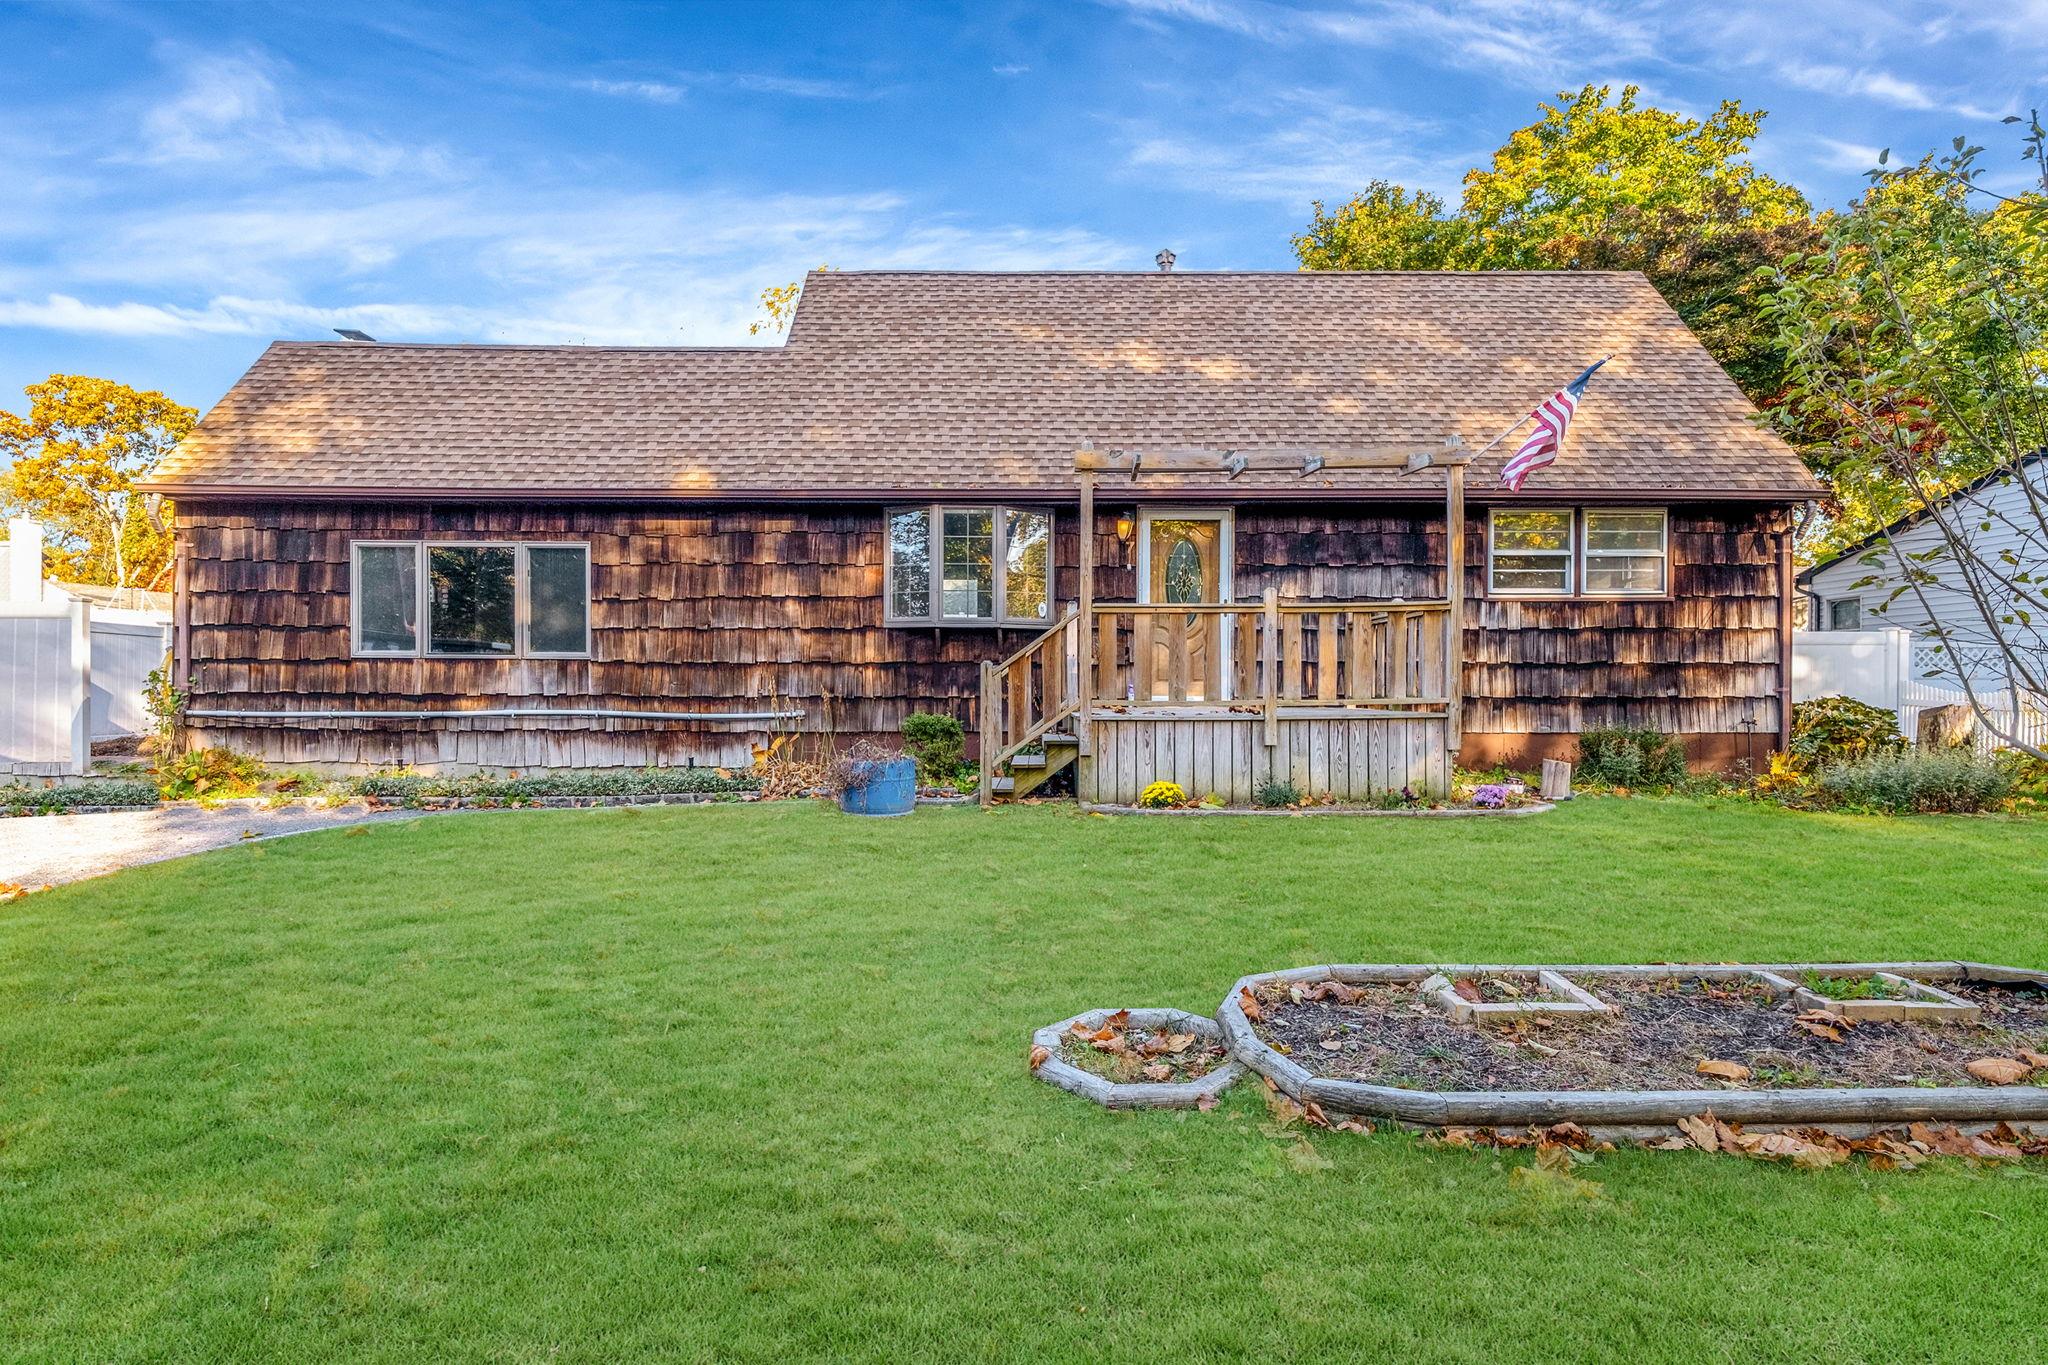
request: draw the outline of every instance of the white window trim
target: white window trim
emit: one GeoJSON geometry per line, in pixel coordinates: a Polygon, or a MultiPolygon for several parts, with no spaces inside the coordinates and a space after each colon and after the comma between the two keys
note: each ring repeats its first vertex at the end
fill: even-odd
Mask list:
{"type": "Polygon", "coordinates": [[[966,627],[974,628],[1046,627],[1055,619],[1058,515],[1053,509],[1028,503],[969,502],[891,505],[884,508],[882,521],[884,625],[893,628],[966,627]],[[993,616],[942,615],[944,570],[944,515],[949,512],[969,512],[987,510],[992,516],[993,616]],[[1007,613],[1008,513],[1027,512],[1046,517],[1048,530],[1046,609],[1040,616],[1017,616],[1007,613]],[[922,511],[927,519],[929,616],[901,617],[895,612],[894,553],[889,527],[898,516],[922,511]]]}
{"type": "Polygon", "coordinates": [[[1496,523],[1501,513],[1553,510],[1542,506],[1511,506],[1488,508],[1486,556],[1487,597],[1511,600],[1525,598],[1548,600],[1570,598],[1576,595],[1577,581],[1576,527],[1579,521],[1576,509],[1564,509],[1571,523],[1567,530],[1565,547],[1560,550],[1513,550],[1505,553],[1520,555],[1533,555],[1561,561],[1565,570],[1565,584],[1559,589],[1500,588],[1495,581],[1496,563],[1500,553],[1497,549],[1496,523]]]}
{"type": "Polygon", "coordinates": [[[1576,509],[1577,539],[1581,567],[1580,578],[1582,583],[1590,582],[1590,574],[1583,569],[1595,559],[1621,559],[1650,557],[1651,551],[1596,551],[1589,546],[1589,514],[1656,514],[1659,518],[1659,543],[1655,554],[1662,566],[1661,583],[1656,589],[1608,589],[1597,592],[1585,587],[1578,595],[1591,598],[1663,598],[1671,593],[1671,581],[1669,508],[1654,506],[1600,506],[1576,509]]]}
{"type": "Polygon", "coordinates": [[[581,541],[515,541],[463,539],[407,540],[362,539],[350,542],[349,572],[351,657],[369,659],[501,660],[519,658],[544,659],[591,659],[592,627],[591,622],[593,567],[590,543],[581,541]],[[509,654],[485,654],[431,651],[431,584],[428,565],[429,550],[464,548],[508,549],[514,550],[514,651],[509,654]],[[574,651],[541,651],[530,648],[530,549],[580,549],[584,559],[584,628],[582,649],[574,651]],[[375,650],[363,648],[361,624],[361,560],[356,550],[370,548],[411,549],[415,557],[415,644],[410,650],[375,650]]]}

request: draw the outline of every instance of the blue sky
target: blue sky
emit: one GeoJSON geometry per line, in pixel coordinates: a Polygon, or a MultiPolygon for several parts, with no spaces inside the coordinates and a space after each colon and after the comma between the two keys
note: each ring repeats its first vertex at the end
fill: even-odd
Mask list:
{"type": "Polygon", "coordinates": [[[1304,9],[1252,0],[1113,0],[1063,3],[444,6],[437,4],[212,5],[0,5],[0,405],[19,410],[21,386],[58,370],[100,374],[208,406],[273,337],[322,337],[350,325],[387,339],[745,344],[758,290],[814,267],[1145,268],[1164,244],[1189,268],[1286,268],[1311,199],[1343,200],[1376,175],[1446,194],[1546,97],[1588,81],[1640,84],[1651,101],[1698,115],[1728,97],[1771,111],[1756,160],[1824,204],[1846,202],[1881,145],[1916,154],[1962,133],[1992,146],[2000,180],[2019,184],[2016,140],[1995,121],[2048,96],[2048,0],[1873,4],[1602,3],[1597,0],[1330,0],[1304,9]]]}

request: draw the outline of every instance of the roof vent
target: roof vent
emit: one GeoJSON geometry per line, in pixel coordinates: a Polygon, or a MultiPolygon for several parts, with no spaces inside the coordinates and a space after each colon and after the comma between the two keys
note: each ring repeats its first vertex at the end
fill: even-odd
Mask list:
{"type": "Polygon", "coordinates": [[[361,330],[350,328],[337,328],[333,331],[343,338],[352,342],[373,343],[376,339],[361,330]]]}
{"type": "Polygon", "coordinates": [[[1164,248],[1156,254],[1154,259],[1158,268],[1162,273],[1171,272],[1177,259],[1176,253],[1169,248],[1164,248]]]}

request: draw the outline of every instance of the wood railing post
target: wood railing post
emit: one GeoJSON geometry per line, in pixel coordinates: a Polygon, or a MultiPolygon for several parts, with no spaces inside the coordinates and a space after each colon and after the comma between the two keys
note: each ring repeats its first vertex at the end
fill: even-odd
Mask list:
{"type": "Polygon", "coordinates": [[[1268,748],[1278,744],[1278,648],[1280,621],[1276,589],[1269,585],[1264,591],[1262,599],[1264,627],[1262,650],[1263,671],[1262,698],[1264,709],[1264,743],[1268,748]]]}
{"type": "Polygon", "coordinates": [[[993,805],[994,758],[1000,747],[995,738],[995,727],[992,720],[995,710],[1001,706],[994,662],[983,660],[980,667],[980,697],[977,717],[980,748],[979,802],[984,809],[993,805]]]}

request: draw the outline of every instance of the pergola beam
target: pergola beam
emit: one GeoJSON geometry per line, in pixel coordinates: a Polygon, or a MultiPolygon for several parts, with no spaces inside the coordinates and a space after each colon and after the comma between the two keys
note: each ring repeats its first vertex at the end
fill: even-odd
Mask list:
{"type": "Polygon", "coordinates": [[[1077,472],[1137,476],[1147,473],[1213,473],[1232,477],[1245,472],[1309,474],[1352,469],[1383,469],[1408,472],[1468,461],[1472,457],[1454,435],[1433,448],[1409,442],[1342,447],[1295,446],[1248,449],[1181,448],[1100,450],[1086,447],[1075,452],[1074,465],[1077,472]]]}

